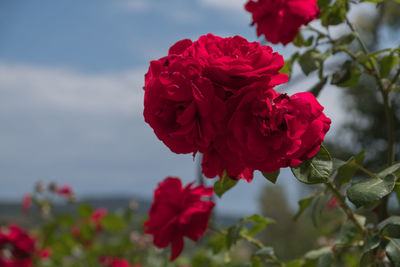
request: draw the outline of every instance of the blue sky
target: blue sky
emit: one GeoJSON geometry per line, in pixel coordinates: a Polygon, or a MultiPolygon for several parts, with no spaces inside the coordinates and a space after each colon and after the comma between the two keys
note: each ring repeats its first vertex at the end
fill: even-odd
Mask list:
{"type": "MultiPolygon", "coordinates": [[[[257,40],[254,29],[249,26],[250,16],[242,7],[245,1],[239,0],[99,0],[64,1],[44,0],[39,2],[5,0],[0,2],[0,171],[0,199],[20,199],[23,193],[28,192],[36,181],[54,181],[71,184],[79,196],[92,195],[96,196],[122,194],[150,198],[158,182],[169,175],[182,177],[186,183],[195,179],[196,164],[190,155],[176,155],[169,151],[156,137],[149,126],[144,123],[142,118],[143,100],[143,77],[151,60],[164,56],[172,44],[181,39],[187,38],[196,39],[201,35],[209,32],[223,36],[241,35],[251,41],[257,40]]],[[[250,214],[257,211],[258,196],[266,181],[258,174],[252,183],[241,182],[235,189],[228,193],[218,205],[220,212],[250,214]]],[[[342,112],[337,91],[332,90],[321,95],[321,101],[326,107],[327,114],[334,120],[333,129],[338,127],[342,112]]],[[[292,197],[291,202],[295,207],[297,199],[296,188],[297,182],[285,169],[279,183],[287,184],[292,197]]],[[[307,81],[285,86],[281,90],[290,88],[294,92],[308,89],[316,77],[310,77],[307,81]]],[[[290,53],[291,47],[274,46],[274,49],[285,55],[290,53]]]]}

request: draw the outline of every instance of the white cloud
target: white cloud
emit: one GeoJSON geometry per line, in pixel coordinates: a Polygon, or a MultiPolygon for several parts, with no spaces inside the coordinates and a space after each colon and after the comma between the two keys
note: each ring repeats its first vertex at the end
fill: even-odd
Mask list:
{"type": "MultiPolygon", "coordinates": [[[[34,103],[37,105],[72,111],[101,112],[138,113],[142,110],[143,92],[142,88],[144,80],[144,70],[134,70],[121,73],[102,75],[86,75],[68,70],[20,64],[6,64],[0,62],[0,95],[13,95],[16,101],[26,101],[28,105],[34,103]]],[[[10,106],[16,103],[9,103],[10,106]]]]}
{"type": "Polygon", "coordinates": [[[244,0],[200,0],[201,3],[207,6],[209,6],[217,8],[224,8],[222,9],[228,8],[232,9],[241,10],[243,9],[245,4],[248,1],[244,0]]]}

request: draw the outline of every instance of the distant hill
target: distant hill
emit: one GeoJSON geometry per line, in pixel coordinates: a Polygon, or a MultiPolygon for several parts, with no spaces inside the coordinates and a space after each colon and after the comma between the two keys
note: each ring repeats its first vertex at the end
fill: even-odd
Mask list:
{"type": "MultiPolygon", "coordinates": [[[[54,210],[56,214],[72,214],[76,213],[77,207],[80,203],[84,202],[89,204],[95,208],[103,207],[110,211],[115,211],[119,209],[128,208],[131,202],[133,201],[137,203],[136,213],[142,216],[146,216],[151,205],[151,201],[144,199],[121,196],[115,197],[103,197],[99,198],[95,197],[89,197],[80,199],[75,203],[71,204],[57,203],[54,204],[54,210]]],[[[22,204],[19,202],[0,202],[0,225],[6,225],[10,223],[15,223],[24,227],[33,226],[39,223],[41,219],[37,210],[30,210],[29,216],[23,215],[22,208],[22,204]]],[[[219,225],[227,226],[234,224],[238,219],[240,217],[234,216],[229,216],[216,214],[213,221],[219,225]]]]}

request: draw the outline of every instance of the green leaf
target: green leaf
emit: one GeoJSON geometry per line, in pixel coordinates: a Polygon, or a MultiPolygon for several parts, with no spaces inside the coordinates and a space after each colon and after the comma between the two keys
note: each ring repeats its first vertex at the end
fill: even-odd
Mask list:
{"type": "Polygon", "coordinates": [[[63,226],[68,227],[73,226],[75,222],[74,218],[73,218],[69,215],[61,215],[57,217],[57,221],[60,226],[63,226]]]}
{"type": "Polygon", "coordinates": [[[373,250],[379,246],[380,242],[381,241],[379,236],[377,235],[374,236],[368,239],[364,247],[363,252],[365,253],[369,251],[373,250]]]}
{"type": "Polygon", "coordinates": [[[335,243],[335,245],[341,246],[345,246],[350,244],[355,240],[358,235],[358,230],[354,223],[351,221],[346,221],[342,226],[340,230],[338,238],[335,243]]]}
{"type": "Polygon", "coordinates": [[[358,64],[352,61],[346,61],[338,72],[334,73],[332,77],[331,83],[340,87],[349,87],[354,86],[358,84],[362,73],[360,68],[358,64]]]}
{"type": "Polygon", "coordinates": [[[393,68],[398,64],[399,60],[399,59],[395,54],[391,53],[390,54],[383,57],[380,62],[380,75],[384,78],[386,78],[390,73],[393,68]]]}
{"type": "Polygon", "coordinates": [[[377,227],[377,228],[381,233],[381,234],[394,238],[400,238],[400,216],[392,216],[379,223],[377,227]]]}
{"type": "Polygon", "coordinates": [[[255,256],[253,255],[250,260],[251,262],[251,266],[254,267],[263,267],[263,265],[260,257],[255,256]]]}
{"type": "Polygon", "coordinates": [[[277,259],[275,255],[274,248],[270,247],[264,247],[258,250],[253,254],[256,256],[263,257],[267,257],[273,259],[277,259]]]}
{"type": "Polygon", "coordinates": [[[310,251],[305,254],[304,258],[308,260],[315,260],[323,256],[324,255],[332,253],[332,248],[328,246],[324,247],[322,247],[322,248],[310,251]]]}
{"type": "Polygon", "coordinates": [[[312,158],[296,166],[291,168],[293,174],[300,182],[308,184],[314,184],[327,182],[333,170],[333,165],[331,157],[325,147],[321,146],[321,147],[316,155],[312,158]]]}
{"type": "Polygon", "coordinates": [[[299,47],[303,47],[303,46],[307,47],[311,45],[312,45],[314,37],[315,36],[310,36],[306,41],[304,38],[301,31],[299,31],[292,43],[296,46],[299,47]]]}
{"type": "Polygon", "coordinates": [[[246,234],[253,235],[260,232],[265,229],[266,225],[269,224],[275,223],[275,221],[271,219],[265,217],[258,214],[255,214],[249,217],[245,217],[244,220],[246,222],[251,222],[254,224],[246,234]]]}
{"type": "Polygon", "coordinates": [[[313,196],[303,199],[301,199],[298,203],[300,207],[298,212],[296,214],[293,219],[296,220],[300,217],[303,212],[309,207],[315,197],[314,194],[313,196]]]}
{"type": "Polygon", "coordinates": [[[126,228],[126,224],[123,218],[120,217],[116,215],[108,214],[109,215],[105,215],[101,220],[101,223],[105,230],[109,231],[110,232],[119,232],[125,229],[126,228]]]}
{"type": "Polygon", "coordinates": [[[358,207],[369,204],[373,202],[381,199],[392,192],[394,188],[395,184],[395,176],[391,175],[387,175],[384,179],[379,179],[371,178],[366,180],[359,183],[354,184],[347,190],[347,194],[350,201],[358,207]]]}
{"type": "Polygon", "coordinates": [[[331,1],[332,0],[318,0],[317,5],[318,3],[318,7],[322,10],[323,10],[329,6],[331,1]]]}
{"type": "Polygon", "coordinates": [[[335,180],[335,182],[339,184],[341,186],[350,182],[350,181],[356,173],[358,169],[357,165],[362,165],[363,162],[365,157],[365,151],[362,151],[355,156],[351,157],[345,164],[339,167],[335,180]]]}
{"type": "Polygon", "coordinates": [[[81,203],[79,206],[78,211],[79,217],[82,218],[86,218],[90,217],[93,211],[93,209],[90,205],[85,203],[81,203]]]}
{"type": "Polygon", "coordinates": [[[226,172],[225,170],[222,177],[222,178],[216,182],[215,181],[214,187],[214,191],[217,195],[217,196],[221,198],[224,193],[225,193],[236,185],[239,182],[236,180],[230,179],[226,172]]]}
{"type": "Polygon", "coordinates": [[[328,79],[329,78],[325,77],[321,80],[311,88],[308,92],[312,93],[315,97],[318,97],[319,94],[323,88],[326,84],[328,79]]]}
{"type": "Polygon", "coordinates": [[[231,246],[236,244],[240,237],[240,234],[242,230],[245,223],[245,222],[242,218],[239,222],[232,226],[228,228],[227,234],[226,237],[226,247],[229,249],[231,246]]]}
{"type": "Polygon", "coordinates": [[[329,267],[333,266],[334,259],[333,257],[333,253],[332,251],[329,253],[327,253],[323,255],[319,258],[317,262],[316,267],[329,267]]]}
{"type": "Polygon", "coordinates": [[[290,262],[285,264],[284,266],[287,267],[303,267],[304,261],[302,260],[294,260],[290,262]]]}
{"type": "Polygon", "coordinates": [[[400,266],[400,239],[391,239],[385,249],[387,255],[394,266],[400,266]]]}
{"type": "Polygon", "coordinates": [[[327,8],[324,10],[322,10],[321,19],[322,25],[326,27],[326,26],[333,25],[337,25],[343,22],[344,22],[345,18],[346,11],[342,8],[341,4],[336,1],[334,5],[329,8],[327,8]]]}
{"type": "Polygon", "coordinates": [[[346,34],[342,36],[336,40],[335,41],[335,45],[339,46],[348,45],[353,41],[356,37],[355,33],[351,32],[353,33],[346,34]]]}
{"type": "Polygon", "coordinates": [[[87,223],[82,225],[81,225],[79,229],[80,231],[80,238],[86,241],[92,240],[95,234],[95,229],[93,225],[87,223]]]}
{"type": "Polygon", "coordinates": [[[298,60],[303,72],[307,75],[316,70],[322,67],[324,61],[326,57],[326,55],[322,54],[318,51],[314,49],[306,51],[303,55],[301,55],[298,60]]]}
{"type": "Polygon", "coordinates": [[[397,180],[400,176],[400,163],[397,163],[381,171],[377,174],[377,176],[382,177],[384,177],[388,175],[393,175],[397,180]]]}
{"type": "Polygon", "coordinates": [[[213,236],[208,243],[208,245],[212,250],[215,255],[221,251],[226,248],[226,236],[221,234],[216,234],[218,235],[213,236]]]}
{"type": "Polygon", "coordinates": [[[277,170],[277,171],[270,173],[268,173],[262,172],[262,175],[267,179],[274,184],[275,184],[280,173],[280,169],[277,170]]]}
{"type": "Polygon", "coordinates": [[[285,64],[281,70],[280,69],[280,73],[283,73],[288,75],[290,80],[293,64],[298,57],[299,57],[299,53],[297,51],[296,53],[292,55],[290,59],[285,60],[285,64]]]}

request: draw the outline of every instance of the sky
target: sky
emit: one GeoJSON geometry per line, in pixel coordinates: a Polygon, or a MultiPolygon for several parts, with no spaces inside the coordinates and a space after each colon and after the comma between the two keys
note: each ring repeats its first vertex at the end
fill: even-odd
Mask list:
{"type": "MultiPolygon", "coordinates": [[[[30,191],[36,181],[51,182],[72,185],[78,197],[123,195],[150,199],[157,183],[167,176],[180,176],[185,183],[195,180],[197,161],[190,155],[177,155],[168,150],[143,120],[143,91],[144,77],[150,61],[166,55],[169,47],[177,41],[186,38],[194,40],[203,34],[212,33],[223,37],[239,35],[256,42],[255,28],[250,27],[250,15],[243,8],[244,0],[107,0],[53,1],[2,0],[0,6],[0,199],[17,200],[25,193],[30,191]]],[[[223,213],[249,215],[257,211],[259,195],[268,182],[258,173],[251,184],[241,181],[237,187],[227,193],[217,205],[217,209],[223,213]]],[[[334,136],[345,116],[338,88],[330,87],[318,98],[333,122],[328,138],[334,136]]],[[[299,196],[297,188],[298,183],[288,170],[283,170],[279,182],[291,196],[291,205],[295,206],[299,196]]],[[[279,90],[290,94],[309,89],[316,80],[315,76],[282,86],[279,90]]],[[[272,47],[286,57],[294,50],[290,44],[286,47],[280,45],[272,47]]]]}

